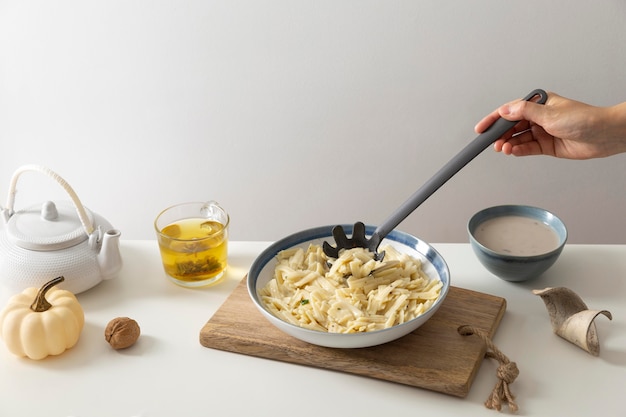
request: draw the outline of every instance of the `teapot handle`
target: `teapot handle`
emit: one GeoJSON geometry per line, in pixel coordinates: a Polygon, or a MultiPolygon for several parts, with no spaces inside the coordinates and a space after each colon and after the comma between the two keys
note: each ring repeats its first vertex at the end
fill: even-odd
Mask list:
{"type": "Polygon", "coordinates": [[[27,171],[35,171],[40,172],[55,180],[56,182],[60,184],[69,195],[76,209],[79,218],[87,234],[90,235],[94,232],[94,227],[87,214],[83,205],[75,192],[69,184],[60,176],[49,168],[37,165],[24,165],[16,170],[11,180],[7,203],[7,208],[11,214],[14,212],[14,204],[17,180],[21,174],[27,171]]]}

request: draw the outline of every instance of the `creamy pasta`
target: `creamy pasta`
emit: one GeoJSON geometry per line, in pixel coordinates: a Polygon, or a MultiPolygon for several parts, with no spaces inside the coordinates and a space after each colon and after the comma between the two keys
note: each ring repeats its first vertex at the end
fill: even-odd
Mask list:
{"type": "Polygon", "coordinates": [[[422,270],[421,261],[398,251],[389,244],[382,249],[386,254],[383,262],[374,260],[372,253],[362,248],[343,250],[331,266],[320,245],[311,245],[305,250],[299,247],[278,252],[274,276],[259,292],[262,301],[271,313],[287,322],[309,329],[337,333],[352,333],[373,331],[388,328],[408,321],[422,314],[439,298],[443,283],[437,278],[430,279],[422,270]]]}

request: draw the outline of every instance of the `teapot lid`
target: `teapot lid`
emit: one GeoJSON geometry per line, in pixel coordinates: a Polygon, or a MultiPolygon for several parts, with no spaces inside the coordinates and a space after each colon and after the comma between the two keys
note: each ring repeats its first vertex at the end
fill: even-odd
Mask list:
{"type": "MultiPolygon", "coordinates": [[[[50,200],[40,205],[33,206],[13,213],[7,222],[7,234],[11,241],[20,247],[31,250],[47,251],[63,249],[73,246],[85,240],[89,237],[73,205],[69,203],[61,202],[56,204],[50,200]]],[[[92,213],[85,209],[88,218],[93,222],[92,213]]]]}

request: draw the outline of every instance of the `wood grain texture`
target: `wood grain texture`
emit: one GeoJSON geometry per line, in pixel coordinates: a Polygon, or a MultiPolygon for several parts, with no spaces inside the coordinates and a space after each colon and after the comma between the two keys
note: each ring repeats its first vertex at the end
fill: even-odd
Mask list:
{"type": "Polygon", "coordinates": [[[205,347],[297,364],[344,372],[399,383],[461,397],[466,397],[487,349],[479,337],[460,336],[456,330],[462,325],[469,325],[479,328],[493,337],[506,309],[506,299],[452,286],[446,299],[437,312],[422,326],[410,334],[393,342],[374,347],[355,349],[341,349],[321,347],[298,340],[280,331],[264,318],[254,305],[248,294],[245,277],[224,303],[200,330],[200,343],[205,347]]]}

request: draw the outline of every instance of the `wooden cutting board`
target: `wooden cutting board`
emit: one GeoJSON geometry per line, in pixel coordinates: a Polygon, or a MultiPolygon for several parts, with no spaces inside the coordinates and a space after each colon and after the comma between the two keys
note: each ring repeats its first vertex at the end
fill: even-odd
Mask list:
{"type": "Polygon", "coordinates": [[[506,309],[506,299],[452,286],[446,299],[437,312],[422,326],[412,333],[393,342],[374,347],[354,349],[327,348],[309,344],[294,338],[279,330],[263,317],[254,305],[247,292],[245,276],[242,281],[219,309],[200,330],[200,343],[206,347],[280,361],[344,372],[413,386],[465,398],[484,357],[487,348],[479,337],[458,335],[458,326],[470,325],[480,329],[493,337],[506,309]]]}

